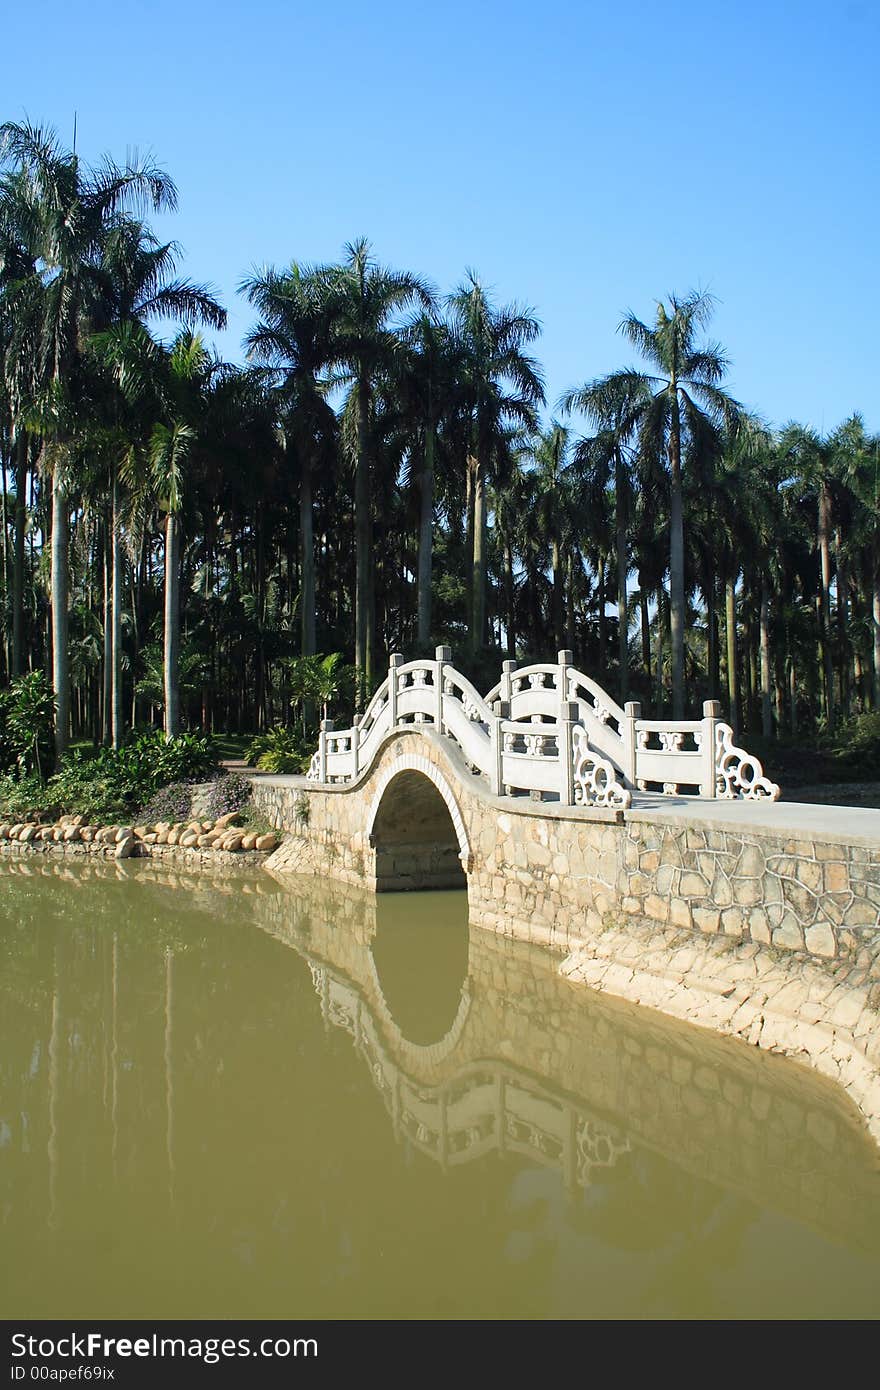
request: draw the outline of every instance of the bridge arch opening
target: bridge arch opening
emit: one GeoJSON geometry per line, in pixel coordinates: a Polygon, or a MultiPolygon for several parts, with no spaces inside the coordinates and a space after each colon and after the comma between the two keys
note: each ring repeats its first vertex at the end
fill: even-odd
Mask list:
{"type": "Polygon", "coordinates": [[[464,889],[470,850],[461,816],[451,790],[443,777],[426,759],[413,757],[399,760],[383,776],[371,809],[368,830],[370,843],[375,855],[376,892],[428,889],[464,889]]]}

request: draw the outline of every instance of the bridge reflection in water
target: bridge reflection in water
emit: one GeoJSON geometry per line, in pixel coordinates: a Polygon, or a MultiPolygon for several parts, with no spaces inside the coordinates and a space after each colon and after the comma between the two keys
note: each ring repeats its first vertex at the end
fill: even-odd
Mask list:
{"type": "Polygon", "coordinates": [[[880,1182],[878,1152],[845,1094],[804,1067],[603,996],[560,976],[558,956],[466,925],[463,894],[375,895],[308,880],[209,877],[146,863],[68,865],[46,857],[0,867],[0,1195],[5,1255],[0,1301],[15,1316],[215,1316],[523,1316],[877,1316],[880,1281],[880,1182]]]}
{"type": "MultiPolygon", "coordinates": [[[[427,1086],[408,1076],[393,1056],[373,1015],[356,986],[330,965],[308,960],[326,1023],[349,1032],[389,1113],[397,1141],[405,1140],[445,1168],[483,1157],[492,1152],[518,1153],[543,1165],[561,1169],[567,1185],[589,1186],[593,1167],[607,1168],[632,1147],[629,1138],[616,1126],[587,1112],[583,1105],[565,1097],[514,1067],[499,1061],[471,1064],[449,1081],[427,1086]]],[[[466,982],[468,933],[465,920],[438,927],[386,920],[395,913],[380,909],[376,937],[371,950],[390,1017],[409,1043],[425,1044],[428,1034],[437,1046],[453,1049],[465,1028],[471,1001],[466,982]],[[409,970],[416,946],[424,972],[421,982],[409,970]],[[424,1022],[439,1015],[449,1019],[443,1034],[424,1022]],[[399,988],[405,978],[415,987],[408,995],[399,988]],[[465,968],[455,978],[463,947],[465,968]]]]}
{"type": "Polygon", "coordinates": [[[256,923],[306,957],[327,1027],[347,1032],[388,1112],[396,1137],[449,1170],[494,1153],[526,1155],[534,1163],[559,1170],[570,1193],[610,1180],[618,1164],[639,1166],[653,1151],[691,1174],[864,1249],[880,1251],[879,1154],[852,1102],[833,1084],[793,1062],[573,985],[558,974],[558,960],[541,948],[468,927],[465,895],[376,896],[340,885],[311,888],[311,881],[283,878],[280,892],[256,900],[256,923]]]}

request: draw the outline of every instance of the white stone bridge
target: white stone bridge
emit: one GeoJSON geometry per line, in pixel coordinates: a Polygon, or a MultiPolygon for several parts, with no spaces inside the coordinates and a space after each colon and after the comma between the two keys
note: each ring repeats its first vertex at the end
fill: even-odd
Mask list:
{"type": "Polygon", "coordinates": [[[430,728],[459,747],[473,772],[484,777],[492,795],[514,796],[527,794],[563,805],[628,807],[635,789],[674,795],[688,793],[711,799],[777,799],[780,789],[765,778],[757,760],[733,745],[732,727],[721,721],[719,702],[705,702],[701,720],[644,720],[637,702],[620,707],[595,681],[575,668],[571,651],[559,651],[557,662],[518,667],[513,661],[504,661],[501,679],[484,698],[452,664],[450,647],[438,647],[435,659],[406,662],[400,654],[392,655],[389,672],[360,718],[348,729],[338,731],[324,723],[308,779],[328,786],[352,783],[371,766],[383,741],[396,729],[430,728]]]}
{"type": "Polygon", "coordinates": [[[440,647],[433,660],[391,659],[390,671],[362,717],[344,731],[324,725],[308,777],[258,777],[253,791],[258,806],[288,837],[270,861],[277,870],[329,877],[379,890],[467,887],[472,922],[567,951],[609,923],[631,918],[844,961],[868,971],[880,951],[880,812],[782,804],[756,759],[736,747],[715,703],[707,703],[699,721],[643,720],[637,703],[620,707],[562,651],[557,662],[520,667],[505,662],[501,680],[484,698],[451,663],[449,649],[440,647]]]}

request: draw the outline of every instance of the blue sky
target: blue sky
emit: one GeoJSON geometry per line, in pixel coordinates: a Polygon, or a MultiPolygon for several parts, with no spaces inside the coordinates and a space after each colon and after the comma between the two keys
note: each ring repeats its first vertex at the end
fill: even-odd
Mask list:
{"type": "Polygon", "coordinates": [[[230,308],[230,329],[219,341],[224,355],[238,360],[250,312],[234,290],[254,265],[333,259],[347,240],[366,234],[381,261],[419,271],[447,291],[471,265],[501,298],[533,306],[545,329],[539,347],[551,405],[563,389],[633,360],[616,329],[626,308],[650,320],[658,297],[698,286],[719,300],[711,330],[731,357],[730,390],[776,424],[795,418],[828,430],[856,408],[878,431],[878,168],[877,56],[880,51],[880,7],[872,0],[657,4],[498,0],[310,4],[227,0],[95,0],[76,6],[45,0],[37,9],[7,6],[0,23],[4,61],[2,117],[52,123],[68,139],[78,111],[78,148],[85,158],[149,149],[180,185],[180,212],[160,230],[184,244],[184,273],[213,285],[230,308]]]}

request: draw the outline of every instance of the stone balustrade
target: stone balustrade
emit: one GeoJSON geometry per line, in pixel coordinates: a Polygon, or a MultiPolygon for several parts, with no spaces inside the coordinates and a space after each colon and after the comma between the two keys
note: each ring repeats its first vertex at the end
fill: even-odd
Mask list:
{"type": "Polygon", "coordinates": [[[389,671],[364,712],[348,730],[337,730],[325,720],[308,779],[330,787],[353,783],[371,767],[385,738],[397,730],[425,726],[458,745],[474,772],[484,777],[493,795],[526,795],[570,805],[628,806],[634,790],[701,796],[705,799],[777,799],[780,789],[764,777],[759,761],[734,745],[731,727],[721,721],[718,702],[706,701],[700,721],[643,720],[637,701],[621,707],[590,678],[573,668],[571,651],[559,651],[556,664],[540,663],[518,668],[515,662],[504,662],[501,679],[484,698],[452,664],[451,648],[438,646],[434,659],[406,662],[398,653],[391,657],[389,671]]]}

